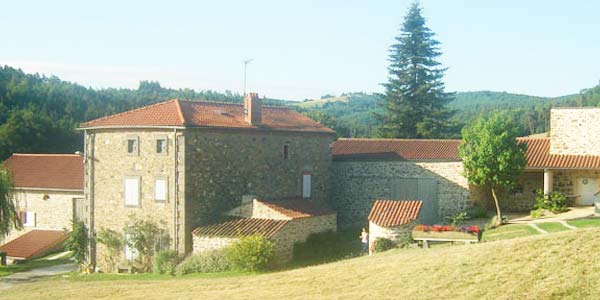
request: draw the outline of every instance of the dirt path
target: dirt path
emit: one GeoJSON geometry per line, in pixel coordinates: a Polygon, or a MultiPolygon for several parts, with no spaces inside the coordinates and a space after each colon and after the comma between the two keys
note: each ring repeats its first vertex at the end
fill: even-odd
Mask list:
{"type": "Polygon", "coordinates": [[[0,290],[7,289],[12,287],[17,284],[29,282],[33,281],[40,278],[57,275],[68,273],[76,270],[77,268],[76,264],[72,263],[58,265],[47,267],[34,269],[29,271],[16,273],[11,275],[0,278],[0,290]]]}

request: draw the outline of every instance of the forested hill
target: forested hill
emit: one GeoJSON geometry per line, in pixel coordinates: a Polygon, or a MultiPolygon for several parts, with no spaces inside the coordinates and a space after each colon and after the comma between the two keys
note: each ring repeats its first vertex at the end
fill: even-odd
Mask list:
{"type": "MultiPolygon", "coordinates": [[[[461,128],[479,116],[500,110],[510,112],[519,121],[521,134],[526,135],[547,131],[549,126],[549,109],[553,106],[600,106],[600,86],[582,91],[582,94],[569,95],[553,98],[523,95],[504,92],[483,91],[469,92],[455,92],[455,98],[448,106],[456,112],[451,121],[455,124],[457,129],[446,137],[459,138],[461,128]]],[[[334,128],[340,136],[350,137],[354,136],[367,137],[376,135],[375,129],[379,124],[374,115],[382,110],[379,105],[380,96],[376,94],[358,93],[346,93],[338,96],[329,95],[322,99],[307,101],[297,104],[299,110],[327,125],[334,128]]]]}
{"type": "MultiPolygon", "coordinates": [[[[36,74],[27,74],[17,69],[7,66],[0,66],[0,162],[15,152],[48,153],[70,153],[82,149],[82,136],[75,129],[81,122],[161,101],[174,98],[214,101],[241,102],[242,95],[228,91],[221,93],[209,90],[205,91],[197,91],[190,89],[173,89],[161,87],[158,82],[141,81],[137,89],[103,89],[97,90],[61,80],[55,76],[47,77],[36,74]]],[[[265,103],[271,105],[285,105],[288,101],[265,99],[265,103]]]]}
{"type": "MultiPolygon", "coordinates": [[[[211,101],[241,102],[241,95],[233,92],[197,91],[190,89],[172,89],[163,87],[157,82],[142,81],[137,89],[91,89],[78,84],[63,81],[54,76],[48,77],[36,74],[27,74],[17,69],[7,66],[0,66],[0,161],[15,152],[46,153],[70,153],[82,149],[82,133],[75,130],[79,123],[111,114],[173,98],[178,98],[211,101]]],[[[449,106],[457,112],[451,121],[456,124],[456,130],[444,137],[460,137],[460,127],[470,123],[477,116],[496,110],[511,111],[519,120],[522,135],[546,131],[549,125],[549,109],[552,105],[571,106],[600,106],[600,86],[583,91],[582,94],[555,98],[545,98],[499,92],[465,92],[456,94],[456,98],[449,106]]],[[[320,122],[335,129],[340,137],[374,137],[378,123],[374,115],[380,111],[378,94],[348,93],[330,99],[325,97],[317,102],[293,102],[277,99],[264,99],[266,105],[284,105],[293,107],[320,122]]]]}

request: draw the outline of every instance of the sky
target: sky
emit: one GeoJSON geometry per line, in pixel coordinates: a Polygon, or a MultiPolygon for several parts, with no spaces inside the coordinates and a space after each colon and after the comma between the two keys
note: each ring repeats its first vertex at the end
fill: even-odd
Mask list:
{"type": "MultiPolygon", "coordinates": [[[[381,84],[387,80],[388,53],[412,0],[334,1],[259,1],[122,1],[26,1],[0,0],[0,64],[20,68],[26,72],[53,75],[94,88],[116,87],[137,88],[140,80],[159,81],[164,87],[243,92],[243,60],[252,59],[247,70],[247,90],[272,98],[299,100],[346,92],[382,92],[381,84]]],[[[575,93],[600,83],[600,41],[598,37],[600,1],[428,0],[422,0],[423,13],[443,52],[439,60],[448,69],[444,78],[447,91],[492,90],[551,97],[575,93]]]]}

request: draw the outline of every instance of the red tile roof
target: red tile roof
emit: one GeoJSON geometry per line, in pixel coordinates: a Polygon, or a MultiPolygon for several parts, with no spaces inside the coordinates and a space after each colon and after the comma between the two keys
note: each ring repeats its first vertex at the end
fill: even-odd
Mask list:
{"type": "Polygon", "coordinates": [[[305,218],[319,216],[324,215],[335,214],[335,211],[328,209],[329,208],[318,207],[309,201],[304,199],[288,199],[281,201],[265,202],[267,201],[257,200],[257,201],[282,214],[292,219],[305,218]]]}
{"type": "Polygon", "coordinates": [[[276,130],[312,132],[334,133],[334,131],[291,109],[279,107],[262,106],[262,120],[260,126],[252,125],[244,121],[244,107],[240,104],[192,101],[175,99],[159,103],[94,120],[81,124],[81,128],[100,127],[112,127],[175,126],[209,127],[228,128],[254,129],[258,128],[276,130]]]}
{"type": "Polygon", "coordinates": [[[0,247],[0,251],[7,253],[7,256],[23,259],[28,259],[40,256],[54,249],[67,239],[67,234],[65,231],[51,230],[32,230],[9,242],[1,246],[0,247]]]}
{"type": "Polygon", "coordinates": [[[377,139],[359,138],[357,139],[340,139],[333,144],[332,151],[335,160],[355,159],[360,160],[378,159],[401,160],[435,160],[460,161],[458,150],[461,140],[442,140],[420,139],[377,139]]]}
{"type": "Polygon", "coordinates": [[[518,141],[527,145],[526,157],[527,163],[527,168],[534,169],[552,168],[561,169],[600,169],[600,156],[584,155],[560,155],[550,154],[550,138],[519,138],[518,141]]]}
{"type": "Polygon", "coordinates": [[[84,174],[84,165],[82,156],[75,154],[19,154],[15,153],[3,163],[11,172],[15,187],[20,188],[44,188],[78,190],[83,190],[84,174]]]}
{"type": "Polygon", "coordinates": [[[198,227],[192,233],[198,236],[219,237],[228,237],[235,238],[257,234],[263,235],[268,238],[271,237],[281,229],[289,221],[285,220],[262,219],[254,218],[241,218],[221,223],[198,227]]]}
{"type": "Polygon", "coordinates": [[[370,213],[368,217],[368,220],[382,227],[392,227],[407,224],[417,219],[419,215],[422,204],[422,201],[418,200],[376,200],[373,205],[370,213]]]}

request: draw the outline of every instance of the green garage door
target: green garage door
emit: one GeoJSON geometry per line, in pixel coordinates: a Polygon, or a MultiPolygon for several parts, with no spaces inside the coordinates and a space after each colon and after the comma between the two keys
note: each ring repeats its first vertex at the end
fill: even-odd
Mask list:
{"type": "Polygon", "coordinates": [[[392,199],[405,200],[419,200],[423,201],[421,212],[418,222],[425,224],[434,224],[440,222],[438,214],[438,204],[437,189],[438,183],[436,179],[432,178],[400,178],[394,180],[392,188],[392,199]]]}

